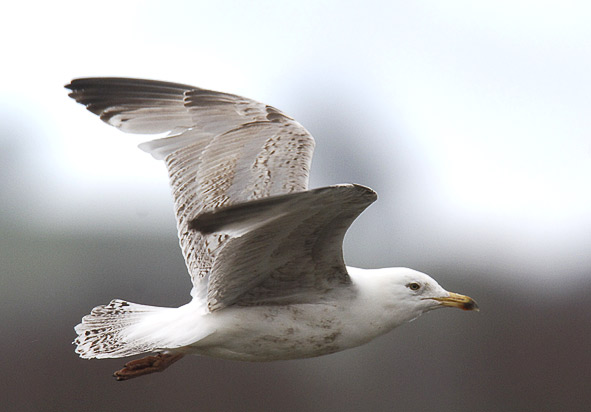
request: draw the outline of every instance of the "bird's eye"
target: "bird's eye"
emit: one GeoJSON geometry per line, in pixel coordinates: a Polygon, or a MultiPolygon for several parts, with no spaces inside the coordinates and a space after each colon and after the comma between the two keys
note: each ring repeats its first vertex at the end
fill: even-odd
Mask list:
{"type": "Polygon", "coordinates": [[[412,290],[415,291],[419,290],[421,286],[419,283],[416,282],[412,282],[408,284],[407,283],[407,287],[412,290]]]}

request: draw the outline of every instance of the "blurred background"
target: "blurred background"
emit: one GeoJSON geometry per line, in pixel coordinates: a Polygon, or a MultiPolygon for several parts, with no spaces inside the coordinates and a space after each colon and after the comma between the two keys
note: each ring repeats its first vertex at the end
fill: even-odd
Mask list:
{"type": "Polygon", "coordinates": [[[198,410],[203,411],[460,411],[584,411],[591,402],[591,115],[591,9],[587,2],[503,1],[296,1],[160,1],[12,2],[0,16],[3,60],[0,84],[0,290],[2,410],[10,411],[198,410]],[[161,373],[122,383],[109,377],[125,360],[85,361],[74,355],[73,326],[93,307],[116,297],[152,305],[177,306],[189,301],[190,283],[178,245],[165,167],[135,147],[144,137],[121,134],[69,99],[63,85],[78,76],[124,76],[169,80],[242,95],[276,106],[302,123],[317,139],[310,186],[355,182],[373,187],[381,198],[357,220],[347,236],[345,248],[347,264],[362,267],[407,266],[433,275],[445,288],[475,297],[481,307],[480,314],[449,310],[433,312],[363,347],[315,359],[258,364],[190,357],[161,373]]]}

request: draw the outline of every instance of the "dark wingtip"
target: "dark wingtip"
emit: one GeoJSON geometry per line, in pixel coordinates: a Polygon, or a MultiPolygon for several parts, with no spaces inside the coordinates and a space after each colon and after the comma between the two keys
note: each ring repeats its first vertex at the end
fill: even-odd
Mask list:
{"type": "Polygon", "coordinates": [[[64,85],[64,88],[71,90],[73,90],[75,86],[74,85],[74,84],[76,80],[77,79],[74,79],[72,80],[68,83],[64,85]]]}
{"type": "Polygon", "coordinates": [[[68,94],[69,97],[75,100],[80,103],[79,99],[80,97],[80,93],[81,89],[79,85],[75,84],[77,83],[79,79],[72,79],[69,84],[64,85],[64,88],[70,91],[68,94]]]}
{"type": "Polygon", "coordinates": [[[81,83],[83,87],[84,82],[92,79],[80,78],[76,78],[71,80],[68,84],[64,85],[64,88],[74,91],[76,89],[80,89],[81,87],[81,83]]]}

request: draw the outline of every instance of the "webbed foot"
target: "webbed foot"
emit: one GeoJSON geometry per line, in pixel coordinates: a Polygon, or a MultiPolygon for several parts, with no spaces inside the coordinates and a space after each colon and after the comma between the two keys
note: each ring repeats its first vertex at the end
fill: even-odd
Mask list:
{"type": "Polygon", "coordinates": [[[119,381],[126,380],[152,373],[156,372],[160,372],[166,369],[173,363],[182,358],[185,355],[181,353],[172,353],[168,354],[164,353],[158,353],[158,354],[130,361],[125,364],[123,369],[117,371],[112,375],[119,381]]]}

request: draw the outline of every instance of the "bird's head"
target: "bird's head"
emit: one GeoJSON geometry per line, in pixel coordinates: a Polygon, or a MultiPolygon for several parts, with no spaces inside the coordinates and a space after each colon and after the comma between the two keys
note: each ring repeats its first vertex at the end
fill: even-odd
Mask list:
{"type": "Polygon", "coordinates": [[[348,271],[351,277],[357,297],[354,301],[354,310],[368,325],[374,329],[375,337],[414,319],[431,310],[444,307],[453,307],[473,311],[478,311],[478,306],[472,298],[445,290],[431,277],[423,273],[407,268],[360,269],[348,267],[348,271]]]}
{"type": "Polygon", "coordinates": [[[456,293],[447,291],[442,287],[431,277],[423,273],[411,269],[403,268],[392,268],[392,273],[390,286],[392,287],[397,300],[404,304],[414,308],[421,313],[435,309],[445,307],[452,307],[470,311],[479,311],[477,303],[470,297],[456,293]]]}
{"type": "Polygon", "coordinates": [[[474,312],[479,310],[477,303],[472,298],[456,293],[447,291],[428,275],[408,268],[390,268],[363,270],[349,268],[349,272],[364,298],[362,304],[376,309],[372,314],[383,313],[388,317],[393,327],[402,323],[413,320],[425,312],[444,307],[453,307],[474,312]]]}

